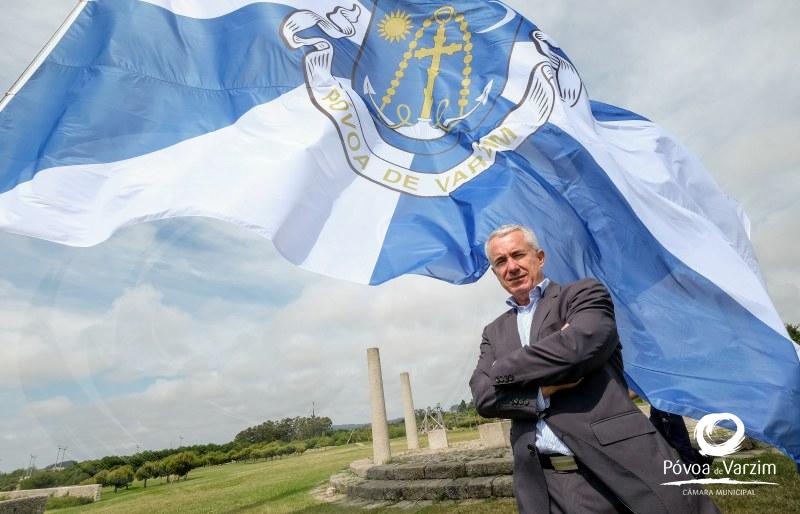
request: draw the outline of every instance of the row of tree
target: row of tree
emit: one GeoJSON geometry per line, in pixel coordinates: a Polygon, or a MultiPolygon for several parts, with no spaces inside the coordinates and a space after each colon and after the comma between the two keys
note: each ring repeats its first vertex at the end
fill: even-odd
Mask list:
{"type": "Polygon", "coordinates": [[[268,443],[275,441],[281,441],[286,442],[311,439],[329,435],[332,431],[332,422],[329,417],[301,417],[287,418],[277,421],[268,420],[263,423],[246,429],[238,433],[234,438],[234,442],[247,444],[268,443]]]}
{"type": "Polygon", "coordinates": [[[135,470],[131,465],[127,464],[116,467],[110,470],[101,470],[92,477],[92,482],[106,486],[113,486],[116,493],[121,486],[127,488],[134,478],[143,482],[146,489],[148,480],[158,478],[166,478],[169,483],[171,476],[187,479],[189,471],[207,463],[192,451],[183,451],[157,461],[146,461],[135,470]]]}
{"type": "MultiPolygon", "coordinates": [[[[135,479],[146,481],[154,478],[185,477],[191,469],[203,466],[277,458],[302,453],[308,449],[371,441],[371,430],[368,425],[347,429],[333,429],[331,418],[311,416],[270,420],[242,431],[230,443],[186,446],[176,449],[148,450],[125,456],[111,456],[79,462],[69,461],[63,470],[47,469],[35,472],[30,477],[23,479],[27,470],[20,469],[8,474],[0,473],[0,491],[13,490],[18,486],[24,489],[32,489],[95,483],[116,488],[126,487],[135,479]]],[[[443,414],[445,423],[449,428],[470,427],[485,421],[477,415],[471,402],[462,401],[443,414]]],[[[399,420],[389,425],[389,434],[392,438],[405,436],[404,422],[399,420]]],[[[426,409],[418,409],[416,413],[420,424],[426,412],[426,409]]]]}
{"type": "MultiPolygon", "coordinates": [[[[347,430],[332,430],[332,421],[326,417],[318,418],[312,417],[287,418],[279,421],[269,421],[244,431],[233,441],[222,445],[212,444],[191,446],[153,451],[149,450],[126,456],[111,456],[79,462],[67,462],[65,468],[60,470],[48,469],[37,471],[25,479],[26,470],[20,469],[8,474],[0,473],[0,492],[18,488],[33,489],[82,484],[98,483],[104,486],[125,487],[135,479],[144,480],[174,476],[185,477],[191,469],[201,466],[279,458],[289,455],[299,454],[311,448],[342,445],[357,442],[371,441],[371,431],[368,426],[347,430]],[[278,427],[278,431],[268,432],[273,427],[278,427]],[[240,436],[248,432],[248,437],[240,436]],[[270,433],[274,436],[263,436],[270,433]]],[[[404,426],[400,423],[390,426],[390,436],[397,437],[404,435],[404,426]]]]}

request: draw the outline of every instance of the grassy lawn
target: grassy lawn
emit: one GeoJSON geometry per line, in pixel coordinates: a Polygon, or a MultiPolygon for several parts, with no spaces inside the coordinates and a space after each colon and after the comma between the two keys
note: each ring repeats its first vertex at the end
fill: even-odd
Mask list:
{"type": "MultiPolygon", "coordinates": [[[[65,514],[75,512],[140,513],[190,513],[245,512],[322,514],[341,514],[355,511],[354,507],[322,503],[312,497],[309,492],[354,460],[367,457],[372,453],[369,445],[349,445],[272,461],[224,465],[193,470],[187,480],[169,484],[150,479],[145,490],[140,482],[134,482],[128,490],[121,490],[115,494],[112,488],[104,488],[101,501],[92,504],[48,511],[65,514]]],[[[750,461],[775,462],[778,466],[779,477],[748,477],[748,479],[766,479],[780,482],[779,486],[755,486],[753,496],[728,497],[714,496],[715,501],[725,513],[800,512],[800,482],[795,473],[793,463],[781,455],[766,455],[750,461]]],[[[413,512],[423,514],[461,513],[492,514],[516,513],[516,506],[512,500],[491,500],[466,504],[444,503],[404,510],[394,509],[374,509],[362,512],[383,513],[413,512]]],[[[448,433],[451,443],[477,438],[477,431],[461,431],[448,433]]],[[[397,439],[392,441],[393,452],[405,451],[405,440],[397,439]]]]}
{"type": "MultiPolygon", "coordinates": [[[[372,454],[370,445],[361,444],[305,453],[301,455],[265,462],[233,464],[200,468],[190,472],[188,480],[172,483],[149,480],[147,489],[138,481],[114,494],[113,488],[103,488],[101,501],[77,507],[52,510],[57,513],[87,512],[110,513],[194,513],[251,512],[288,513],[300,512],[315,513],[339,513],[352,512],[353,508],[325,504],[313,499],[309,494],[310,490],[327,481],[332,474],[347,467],[354,460],[368,457],[372,454]]],[[[450,442],[476,439],[478,431],[460,431],[448,433],[450,442]]],[[[406,451],[405,439],[396,439],[392,441],[392,452],[406,451]]],[[[428,443],[423,436],[421,442],[425,447],[428,443]]]]}
{"type": "MultiPolygon", "coordinates": [[[[770,485],[752,486],[739,485],[735,486],[706,486],[717,494],[711,496],[721,511],[727,514],[762,513],[785,513],[800,512],[800,481],[794,463],[788,458],[781,454],[770,453],[753,458],[739,460],[735,462],[754,464],[774,463],[777,468],[777,475],[766,474],[760,475],[748,475],[733,477],[740,480],[778,482],[777,486],[770,485]],[[719,495],[722,490],[737,490],[752,490],[753,495],[735,496],[719,495]]],[[[712,468],[722,470],[722,462],[718,458],[712,468]]],[[[721,476],[726,476],[723,469],[721,476]]],[[[713,470],[710,478],[714,477],[713,470]]]]}
{"type": "Polygon", "coordinates": [[[114,493],[112,488],[104,488],[101,501],[89,505],[53,511],[62,513],[79,512],[150,513],[162,512],[179,513],[254,512],[296,512],[316,503],[307,492],[325,480],[333,473],[345,467],[352,461],[370,455],[369,446],[349,446],[266,462],[231,464],[196,469],[191,472],[187,480],[171,483],[161,483],[157,480],[149,480],[146,490],[140,481],[134,482],[129,489],[114,493]]]}

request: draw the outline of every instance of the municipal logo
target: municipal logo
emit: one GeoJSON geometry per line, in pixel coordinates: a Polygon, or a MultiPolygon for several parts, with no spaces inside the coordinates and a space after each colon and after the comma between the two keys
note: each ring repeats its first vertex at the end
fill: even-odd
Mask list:
{"type": "MultiPolygon", "coordinates": [[[[682,480],[666,482],[660,485],[680,486],[688,484],[762,485],[779,485],[775,482],[760,480],[741,480],[747,478],[777,475],[777,466],[773,463],[763,463],[759,460],[755,463],[740,463],[733,460],[722,460],[722,467],[712,469],[709,463],[703,464],[696,463],[689,465],[679,460],[673,461],[665,460],[663,464],[663,472],[666,477],[671,473],[675,475],[683,474],[706,475],[733,475],[735,479],[728,476],[720,478],[701,478],[690,480],[682,480]]],[[[745,429],[742,420],[733,413],[714,413],[703,416],[696,425],[694,432],[700,453],[707,456],[723,457],[734,453],[740,449],[745,436],[745,429]],[[714,431],[722,421],[728,421],[734,424],[736,430],[725,440],[717,443],[711,439],[714,431]]],[[[726,494],[726,490],[715,491],[706,489],[688,490],[691,494],[726,494]]],[[[741,492],[748,495],[753,494],[751,490],[732,490],[741,492]]]]}

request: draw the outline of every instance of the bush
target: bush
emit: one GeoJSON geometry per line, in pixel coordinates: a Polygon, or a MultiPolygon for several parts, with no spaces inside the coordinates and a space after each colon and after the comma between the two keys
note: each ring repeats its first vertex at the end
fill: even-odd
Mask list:
{"type": "Polygon", "coordinates": [[[392,438],[404,437],[406,435],[404,423],[397,424],[390,424],[388,427],[389,437],[392,438]]]}
{"type": "Polygon", "coordinates": [[[47,511],[52,510],[79,506],[93,503],[93,499],[88,497],[67,496],[63,497],[49,497],[45,507],[47,511]]]}
{"type": "Polygon", "coordinates": [[[58,476],[54,472],[48,471],[43,471],[41,472],[36,472],[30,477],[22,481],[20,487],[22,489],[39,489],[59,486],[58,476]]]}
{"type": "Polygon", "coordinates": [[[324,436],[317,439],[316,446],[317,448],[330,446],[334,446],[337,444],[334,438],[330,436],[324,436]]]}

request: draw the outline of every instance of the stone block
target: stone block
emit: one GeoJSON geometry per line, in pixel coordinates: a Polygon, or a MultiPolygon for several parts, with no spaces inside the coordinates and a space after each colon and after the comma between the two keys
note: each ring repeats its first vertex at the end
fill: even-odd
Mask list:
{"type": "Polygon", "coordinates": [[[421,463],[417,464],[404,464],[396,465],[393,470],[393,480],[420,480],[425,478],[425,469],[426,465],[421,463]]]}
{"type": "Polygon", "coordinates": [[[100,500],[102,486],[98,484],[75,486],[67,486],[50,488],[10,491],[4,492],[3,495],[10,499],[23,498],[43,495],[53,497],[74,496],[92,498],[94,502],[100,500]]]}
{"type": "Polygon", "coordinates": [[[502,422],[489,423],[479,425],[479,432],[481,443],[485,448],[496,448],[511,447],[510,436],[511,421],[500,421],[502,422]]]}
{"type": "Polygon", "coordinates": [[[492,495],[496,497],[514,497],[513,486],[513,478],[511,475],[497,476],[492,482],[492,495]]]}
{"type": "Polygon", "coordinates": [[[445,487],[449,484],[450,480],[442,479],[433,479],[429,480],[416,480],[403,482],[402,493],[403,500],[438,500],[445,499],[445,487]]]}
{"type": "Polygon", "coordinates": [[[353,495],[362,498],[372,500],[384,500],[396,502],[402,499],[403,483],[389,480],[368,480],[352,487],[353,495]]]}
{"type": "Polygon", "coordinates": [[[372,480],[391,480],[395,479],[394,469],[398,466],[394,464],[385,464],[383,465],[373,465],[367,469],[365,475],[367,479],[372,480]]]}
{"type": "Polygon", "coordinates": [[[429,448],[432,449],[444,449],[449,447],[446,429],[438,429],[427,432],[429,448]]]}
{"type": "Polygon", "coordinates": [[[495,458],[493,459],[484,459],[467,462],[465,466],[467,476],[475,477],[480,476],[505,475],[513,473],[513,458],[495,458]]]}
{"type": "Polygon", "coordinates": [[[349,467],[351,471],[361,478],[367,478],[367,473],[370,468],[374,465],[370,459],[361,459],[352,462],[349,467]]]}
{"type": "Polygon", "coordinates": [[[453,500],[459,500],[468,498],[467,491],[467,485],[470,479],[466,477],[454,479],[444,486],[445,498],[453,500]]]}
{"type": "Polygon", "coordinates": [[[349,472],[341,472],[330,477],[329,482],[330,485],[337,493],[350,495],[356,486],[364,482],[364,479],[349,472]]]}
{"type": "Polygon", "coordinates": [[[0,501],[0,514],[39,514],[44,513],[46,504],[48,499],[48,495],[38,495],[0,501]]]}
{"type": "Polygon", "coordinates": [[[430,479],[438,479],[457,478],[465,476],[466,472],[464,463],[456,462],[442,462],[438,463],[430,463],[425,466],[425,478],[430,479]]]}
{"type": "Polygon", "coordinates": [[[492,496],[492,481],[497,477],[474,477],[468,479],[465,486],[467,498],[487,498],[492,496]]]}

